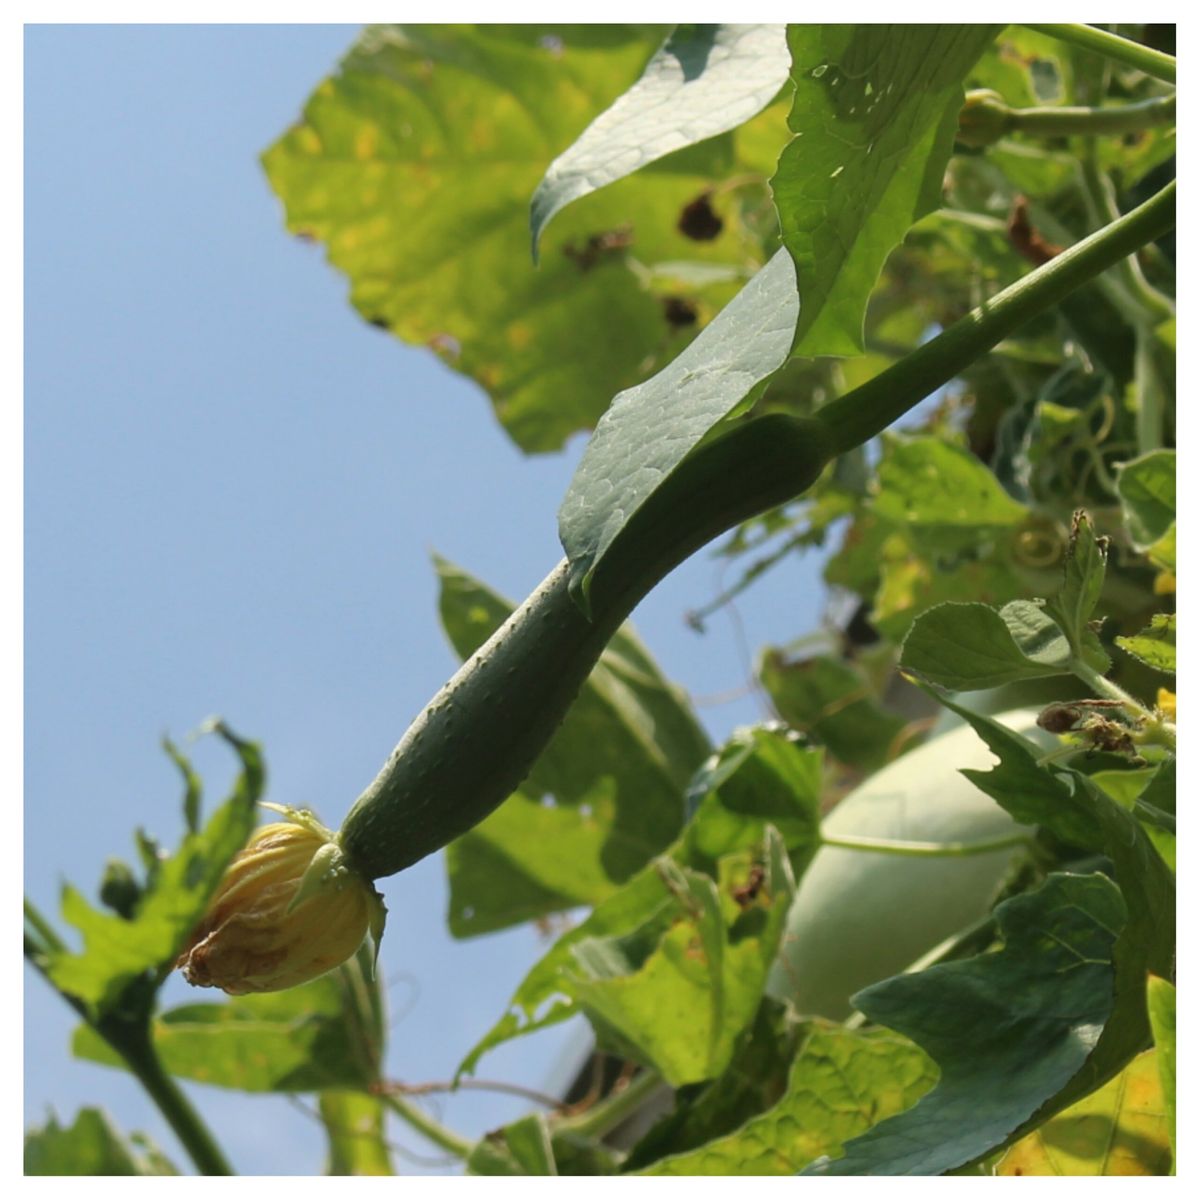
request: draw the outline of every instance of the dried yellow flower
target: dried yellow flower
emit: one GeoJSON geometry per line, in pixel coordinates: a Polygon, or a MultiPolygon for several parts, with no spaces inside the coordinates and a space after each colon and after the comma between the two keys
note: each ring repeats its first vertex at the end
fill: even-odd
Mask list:
{"type": "Polygon", "coordinates": [[[383,929],[384,907],[372,884],[347,866],[334,834],[307,812],[268,805],[286,816],[289,820],[260,827],[230,863],[201,923],[193,932],[176,962],[190,984],[203,987],[217,987],[232,995],[281,990],[310,981],[341,964],[358,950],[369,931],[377,945],[383,929]]]}

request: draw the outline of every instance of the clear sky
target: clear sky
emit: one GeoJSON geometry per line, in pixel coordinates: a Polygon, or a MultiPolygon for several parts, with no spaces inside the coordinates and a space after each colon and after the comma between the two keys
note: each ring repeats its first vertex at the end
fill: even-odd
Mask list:
{"type": "MultiPolygon", "coordinates": [[[[583,445],[581,436],[563,454],[526,460],[509,442],[476,385],[365,323],[348,307],[346,282],[324,263],[321,249],[289,238],[257,160],[356,36],[354,26],[28,26],[25,45],[25,663],[25,882],[28,895],[50,915],[64,879],[93,894],[108,855],[133,859],[132,830],[141,824],[172,845],[181,833],[178,776],[157,745],[164,731],[179,740],[214,712],[265,746],[273,801],[312,808],[336,826],[413,717],[457,664],[436,623],[433,549],[519,600],[559,558],[554,515],[583,445]]],[[[544,945],[530,928],[458,943],[444,931],[445,869],[440,855],[382,883],[391,916],[381,958],[393,1009],[388,1074],[409,1083],[450,1078],[463,1052],[491,1025],[544,945]]],[[[686,628],[682,615],[716,593],[719,566],[704,552],[679,569],[636,612],[637,628],[669,676],[702,698],[743,684],[752,651],[815,629],[821,600],[817,557],[785,563],[738,603],[739,622],[717,615],[703,637],[686,628]]],[[[72,1117],[80,1104],[102,1103],[125,1130],[147,1130],[181,1167],[188,1164],[169,1130],[128,1076],[69,1056],[73,1013],[26,969],[25,1121],[72,1117]]],[[[242,1173],[311,1174],[321,1170],[324,1148],[310,1117],[287,1100],[186,1085],[242,1173]]],[[[514,1043],[483,1059],[479,1075],[539,1087],[558,1085],[584,1042],[573,1024],[514,1043]]],[[[519,1100],[467,1092],[437,1104],[447,1123],[475,1136],[527,1110],[519,1100]]],[[[713,739],[768,715],[757,697],[700,708],[713,739]]],[[[214,803],[233,777],[229,754],[210,738],[190,747],[214,803]]],[[[167,1005],[207,998],[174,978],[163,995],[167,1005]]],[[[435,1153],[403,1125],[391,1127],[394,1142],[426,1156],[435,1153]]],[[[436,1169],[398,1159],[400,1170],[436,1169]]]]}

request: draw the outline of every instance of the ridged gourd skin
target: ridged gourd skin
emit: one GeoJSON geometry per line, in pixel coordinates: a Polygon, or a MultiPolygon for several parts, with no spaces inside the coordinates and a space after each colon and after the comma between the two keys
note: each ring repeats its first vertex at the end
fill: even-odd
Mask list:
{"type": "Polygon", "coordinates": [[[734,424],[729,432],[697,449],[642,507],[614,541],[594,573],[589,590],[591,617],[586,616],[570,593],[570,565],[564,559],[483,646],[471,656],[414,721],[378,775],[349,812],[338,837],[351,865],[371,880],[396,873],[441,848],[479,823],[519,786],[555,732],[609,640],[637,604],[668,572],[701,546],[743,520],[797,496],[813,484],[833,452],[829,428],[818,419],[772,414],[734,424]]]}

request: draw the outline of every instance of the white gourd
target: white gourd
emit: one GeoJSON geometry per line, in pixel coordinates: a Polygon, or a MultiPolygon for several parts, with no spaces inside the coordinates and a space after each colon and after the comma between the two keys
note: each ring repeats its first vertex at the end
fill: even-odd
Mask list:
{"type": "MultiPolygon", "coordinates": [[[[985,915],[1018,850],[1010,849],[966,857],[920,858],[822,846],[800,882],[779,955],[767,985],[768,994],[790,1002],[800,1013],[841,1020],[853,1012],[849,997],[866,985],[899,973],[939,943],[985,915]]],[[[1003,809],[958,772],[962,768],[989,770],[997,760],[974,731],[965,724],[936,737],[875,773],[837,805],[822,825],[827,834],[931,842],[967,842],[1000,837],[1020,828],[1003,809]]],[[[1001,724],[1050,748],[1055,740],[1036,726],[1037,709],[1019,709],[995,717],[1001,724]]]]}

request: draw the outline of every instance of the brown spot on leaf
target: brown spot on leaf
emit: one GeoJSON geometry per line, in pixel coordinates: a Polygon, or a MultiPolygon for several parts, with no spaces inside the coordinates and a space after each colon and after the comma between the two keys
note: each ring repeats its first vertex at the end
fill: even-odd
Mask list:
{"type": "Polygon", "coordinates": [[[712,241],[723,231],[724,222],[712,207],[709,193],[705,192],[684,207],[678,220],[677,227],[684,236],[697,241],[712,241]]]}
{"type": "Polygon", "coordinates": [[[675,328],[684,328],[696,325],[698,318],[698,310],[693,302],[684,297],[673,296],[662,299],[664,315],[669,325],[675,328]]]}

